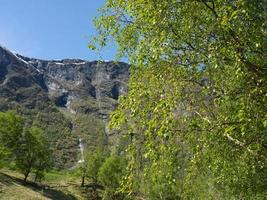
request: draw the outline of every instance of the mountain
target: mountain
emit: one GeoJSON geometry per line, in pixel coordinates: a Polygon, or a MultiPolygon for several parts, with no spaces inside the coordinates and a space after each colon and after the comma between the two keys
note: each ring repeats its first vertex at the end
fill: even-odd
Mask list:
{"type": "Polygon", "coordinates": [[[88,140],[92,143],[100,137],[100,132],[104,132],[104,136],[108,137],[104,129],[110,112],[116,108],[118,97],[127,92],[127,83],[129,76],[129,65],[122,62],[100,62],[96,61],[90,62],[79,59],[49,60],[44,60],[25,57],[14,53],[5,48],[0,46],[0,111],[13,109],[25,116],[28,123],[40,126],[45,130],[54,155],[54,166],[57,168],[71,167],[78,159],[79,155],[78,143],[81,136],[84,141],[88,140]]]}

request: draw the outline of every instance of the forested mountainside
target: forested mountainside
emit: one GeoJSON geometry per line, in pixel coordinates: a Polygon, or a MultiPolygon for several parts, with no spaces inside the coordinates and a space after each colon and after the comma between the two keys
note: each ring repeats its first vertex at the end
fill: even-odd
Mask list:
{"type": "Polygon", "coordinates": [[[51,60],[44,60],[25,57],[14,53],[0,46],[0,111],[15,110],[24,116],[26,121],[30,125],[34,124],[44,129],[53,153],[53,164],[55,168],[67,168],[72,167],[79,158],[79,138],[82,138],[83,143],[89,145],[106,145],[108,142],[108,138],[105,128],[109,112],[115,109],[119,95],[124,94],[127,89],[126,85],[129,75],[129,67],[126,63],[104,62],[93,61],[93,62],[77,59],[51,60]]]}

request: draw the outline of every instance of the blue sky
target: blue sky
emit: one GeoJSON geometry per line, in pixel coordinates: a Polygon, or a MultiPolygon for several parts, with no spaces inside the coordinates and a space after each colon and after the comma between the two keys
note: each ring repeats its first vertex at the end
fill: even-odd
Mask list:
{"type": "Polygon", "coordinates": [[[105,0],[0,0],[0,45],[4,46],[15,52],[31,57],[47,59],[79,58],[89,60],[96,60],[100,59],[107,60],[113,60],[115,53],[116,46],[112,45],[101,52],[101,57],[97,54],[86,47],[91,37],[95,32],[92,20],[98,14],[96,10],[104,4],[105,0]]]}

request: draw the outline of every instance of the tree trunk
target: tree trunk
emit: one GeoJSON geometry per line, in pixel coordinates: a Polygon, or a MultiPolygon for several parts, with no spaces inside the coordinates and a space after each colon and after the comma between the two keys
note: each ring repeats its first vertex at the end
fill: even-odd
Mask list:
{"type": "Polygon", "coordinates": [[[24,182],[27,182],[27,179],[29,174],[31,170],[31,167],[25,172],[24,177],[24,182]]]}
{"type": "Polygon", "coordinates": [[[83,175],[82,178],[81,187],[83,187],[85,182],[85,177],[83,175]]]}
{"type": "Polygon", "coordinates": [[[27,171],[24,175],[24,182],[27,182],[27,177],[28,179],[29,172],[27,171]]]}
{"type": "Polygon", "coordinates": [[[36,172],[35,176],[34,183],[36,183],[38,178],[38,172],[36,172]]]}

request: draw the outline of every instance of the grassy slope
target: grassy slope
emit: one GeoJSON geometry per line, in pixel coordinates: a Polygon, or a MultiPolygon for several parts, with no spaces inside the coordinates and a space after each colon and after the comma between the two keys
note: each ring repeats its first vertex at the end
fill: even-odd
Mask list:
{"type": "Polygon", "coordinates": [[[34,178],[30,177],[28,182],[26,185],[22,180],[22,175],[16,172],[8,170],[0,170],[0,200],[32,200],[45,200],[49,199],[58,200],[81,200],[85,199],[83,190],[79,187],[79,181],[75,177],[65,173],[50,173],[46,175],[46,179],[41,185],[35,184],[31,182],[34,178]]]}

